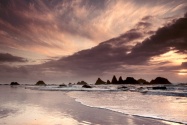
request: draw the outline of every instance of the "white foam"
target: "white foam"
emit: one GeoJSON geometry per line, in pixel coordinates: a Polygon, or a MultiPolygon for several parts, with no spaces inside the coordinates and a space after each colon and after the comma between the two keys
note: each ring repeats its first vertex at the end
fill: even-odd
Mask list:
{"type": "Polygon", "coordinates": [[[75,98],[76,101],[87,106],[99,108],[106,109],[113,111],[122,113],[128,115],[143,117],[157,119],[166,121],[171,122],[173,122],[173,124],[181,123],[186,124],[187,122],[187,106],[186,108],[187,103],[187,99],[181,96],[181,100],[176,100],[175,97],[168,96],[168,97],[159,96],[151,95],[142,95],[138,93],[126,92],[90,92],[89,94],[85,92],[70,92],[67,94],[71,97],[75,98]],[[180,103],[180,101],[184,101],[186,102],[184,103],[180,103]],[[161,100],[158,99],[160,98],[161,100]]]}

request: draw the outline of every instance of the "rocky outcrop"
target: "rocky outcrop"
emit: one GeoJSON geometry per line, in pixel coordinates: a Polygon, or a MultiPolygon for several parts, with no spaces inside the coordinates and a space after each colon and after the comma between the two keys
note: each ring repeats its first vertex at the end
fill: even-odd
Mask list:
{"type": "Polygon", "coordinates": [[[11,82],[10,85],[21,85],[19,83],[15,82],[11,82]]]}
{"type": "Polygon", "coordinates": [[[83,88],[92,88],[90,85],[86,84],[81,87],[83,88]]]}
{"type": "Polygon", "coordinates": [[[111,84],[112,83],[108,80],[107,79],[107,84],[111,84]]]}
{"type": "Polygon", "coordinates": [[[171,84],[171,82],[167,79],[162,77],[158,77],[154,80],[151,80],[150,84],[171,84]]]}
{"type": "Polygon", "coordinates": [[[99,85],[106,84],[106,82],[105,82],[99,78],[98,78],[95,84],[95,85],[99,85]]]}
{"type": "Polygon", "coordinates": [[[45,86],[47,85],[43,82],[45,81],[39,81],[34,85],[41,86],[45,86]]]}
{"type": "Polygon", "coordinates": [[[139,84],[149,84],[149,82],[143,79],[140,79],[138,80],[139,84]]]}
{"type": "Polygon", "coordinates": [[[77,85],[84,85],[88,84],[84,81],[80,81],[82,82],[78,82],[77,85]]]}
{"type": "Polygon", "coordinates": [[[127,77],[125,81],[124,79],[124,84],[139,84],[139,82],[132,77],[127,77]]]}
{"type": "Polygon", "coordinates": [[[111,82],[113,84],[118,84],[118,82],[116,76],[114,75],[111,82]]]}
{"type": "Polygon", "coordinates": [[[123,84],[124,82],[121,76],[120,75],[118,82],[118,84],[123,84]]]}

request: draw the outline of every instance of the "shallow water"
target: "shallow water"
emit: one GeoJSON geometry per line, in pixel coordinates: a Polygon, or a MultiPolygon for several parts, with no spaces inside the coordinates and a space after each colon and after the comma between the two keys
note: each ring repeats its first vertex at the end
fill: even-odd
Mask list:
{"type": "Polygon", "coordinates": [[[70,96],[75,98],[76,100],[77,101],[89,106],[107,109],[114,111],[120,112],[125,114],[141,116],[146,117],[148,117],[160,119],[172,121],[186,123],[187,125],[187,98],[185,97],[172,96],[156,95],[142,94],[138,92],[122,92],[124,91],[112,92],[107,91],[105,92],[87,92],[87,94],[84,93],[86,92],[70,92],[69,94],[70,96]]]}
{"type": "MultiPolygon", "coordinates": [[[[0,125],[124,125],[122,124],[131,125],[137,125],[142,124],[147,125],[151,124],[154,125],[158,125],[171,124],[169,123],[161,123],[160,121],[148,119],[144,119],[136,117],[131,116],[127,116],[123,114],[106,110],[95,108],[91,108],[83,105],[75,101],[74,99],[67,96],[67,92],[57,91],[41,91],[25,89],[24,87],[19,88],[21,87],[0,86],[0,125]]],[[[89,94],[86,91],[85,94],[89,94]]]]}

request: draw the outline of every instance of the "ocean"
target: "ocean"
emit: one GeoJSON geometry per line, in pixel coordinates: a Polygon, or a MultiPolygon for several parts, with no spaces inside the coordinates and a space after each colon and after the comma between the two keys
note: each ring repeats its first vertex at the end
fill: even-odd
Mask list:
{"type": "Polygon", "coordinates": [[[125,91],[118,91],[113,88],[110,92],[107,88],[104,92],[104,88],[98,89],[98,88],[91,92],[90,89],[82,91],[70,91],[69,87],[67,92],[62,89],[58,89],[55,87],[41,87],[44,89],[25,89],[25,86],[12,87],[10,86],[0,86],[0,125],[124,125],[122,124],[131,125],[150,125],[170,125],[187,124],[187,97],[185,96],[186,88],[177,86],[176,88],[170,87],[170,91],[150,91],[146,93],[135,92],[125,91]],[[184,94],[177,94],[182,93],[184,94]]]}

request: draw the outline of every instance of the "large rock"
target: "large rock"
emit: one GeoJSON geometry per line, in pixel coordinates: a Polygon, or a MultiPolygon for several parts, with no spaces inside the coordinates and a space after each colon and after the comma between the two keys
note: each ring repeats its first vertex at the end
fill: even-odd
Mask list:
{"type": "Polygon", "coordinates": [[[80,81],[82,82],[78,82],[77,85],[84,85],[88,84],[84,81],[80,81]]]}
{"type": "Polygon", "coordinates": [[[139,84],[149,84],[149,82],[143,79],[140,79],[138,80],[139,84]]]}
{"type": "Polygon", "coordinates": [[[86,84],[81,87],[83,88],[92,88],[90,85],[86,84]]]}
{"type": "Polygon", "coordinates": [[[124,82],[121,76],[120,75],[118,82],[118,84],[123,84],[124,82]]]}
{"type": "Polygon", "coordinates": [[[151,80],[150,84],[171,84],[171,82],[167,79],[162,77],[158,77],[154,80],[151,80]]]}
{"type": "Polygon", "coordinates": [[[114,75],[111,82],[113,84],[118,84],[118,82],[116,76],[114,75]]]}
{"type": "Polygon", "coordinates": [[[11,82],[10,85],[21,85],[19,83],[15,82],[11,82]]]}
{"type": "Polygon", "coordinates": [[[45,81],[38,81],[35,85],[41,86],[45,86],[47,85],[43,82],[45,81]]]}
{"type": "Polygon", "coordinates": [[[124,79],[124,84],[139,84],[139,82],[132,77],[127,77],[125,81],[124,79]]]}
{"type": "Polygon", "coordinates": [[[96,85],[106,84],[106,82],[105,82],[99,78],[98,78],[95,84],[96,85]]]}
{"type": "Polygon", "coordinates": [[[108,80],[107,79],[107,84],[111,84],[112,83],[108,80]]]}

